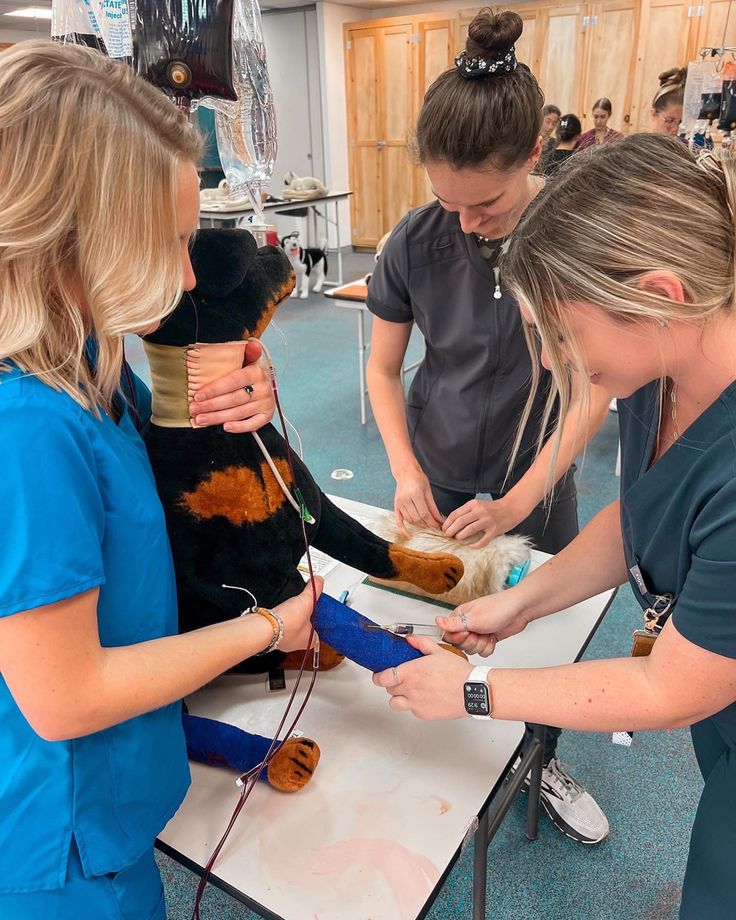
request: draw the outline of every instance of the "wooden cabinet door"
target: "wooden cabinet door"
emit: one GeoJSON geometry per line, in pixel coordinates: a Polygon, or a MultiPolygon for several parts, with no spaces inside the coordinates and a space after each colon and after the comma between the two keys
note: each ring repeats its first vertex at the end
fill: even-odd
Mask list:
{"type": "Polygon", "coordinates": [[[414,95],[413,30],[412,23],[402,23],[395,26],[388,26],[380,29],[379,88],[379,106],[381,130],[378,146],[379,169],[381,190],[381,226],[376,242],[387,232],[391,230],[411,206],[413,197],[413,170],[409,154],[408,143],[414,117],[414,95]]]}
{"type": "Polygon", "coordinates": [[[736,8],[732,9],[729,0],[710,0],[696,8],[699,14],[699,26],[694,54],[704,47],[734,47],[736,43],[736,8]]]}
{"type": "Polygon", "coordinates": [[[583,79],[585,56],[585,37],[583,20],[585,9],[584,4],[572,4],[551,7],[540,15],[535,31],[541,26],[538,40],[541,46],[539,69],[537,75],[547,103],[557,105],[563,113],[582,113],[583,100],[581,92],[583,79]]]}
{"type": "Polygon", "coordinates": [[[685,0],[649,0],[642,10],[631,118],[632,131],[649,131],[651,102],[659,87],[658,75],[672,68],[686,66],[688,59],[693,7],[685,0]]]}
{"type": "MultiPolygon", "coordinates": [[[[451,19],[419,22],[419,36],[415,114],[415,119],[421,108],[426,91],[438,76],[453,65],[456,52],[461,49],[456,48],[454,24],[451,19]]],[[[414,189],[412,207],[416,207],[433,200],[433,194],[423,166],[414,165],[414,189]]]]}
{"type": "Polygon", "coordinates": [[[378,68],[380,36],[375,28],[351,30],[347,32],[346,58],[350,174],[351,187],[354,191],[351,201],[352,232],[353,244],[360,246],[370,246],[379,238],[383,223],[379,163],[380,120],[378,82],[378,68]]]}
{"type": "Polygon", "coordinates": [[[609,123],[611,127],[625,133],[629,131],[636,59],[640,6],[639,0],[607,0],[592,5],[589,25],[588,54],[584,104],[584,131],[593,126],[592,106],[597,98],[606,97],[612,101],[613,113],[609,123]]]}

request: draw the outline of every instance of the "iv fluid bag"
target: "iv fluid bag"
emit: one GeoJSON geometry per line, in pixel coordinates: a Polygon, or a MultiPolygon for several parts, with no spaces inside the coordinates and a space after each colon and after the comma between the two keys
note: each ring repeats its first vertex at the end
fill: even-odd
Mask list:
{"type": "Polygon", "coordinates": [[[228,181],[231,198],[257,192],[271,181],[277,150],[275,110],[266,61],[266,55],[257,0],[235,0],[233,31],[233,49],[234,83],[238,99],[234,104],[206,98],[202,100],[202,104],[215,109],[216,134],[220,159],[228,181]]]}
{"type": "Polygon", "coordinates": [[[51,38],[66,43],[82,44],[95,48],[111,58],[132,61],[133,50],[131,26],[128,0],[52,0],[51,38]]]}

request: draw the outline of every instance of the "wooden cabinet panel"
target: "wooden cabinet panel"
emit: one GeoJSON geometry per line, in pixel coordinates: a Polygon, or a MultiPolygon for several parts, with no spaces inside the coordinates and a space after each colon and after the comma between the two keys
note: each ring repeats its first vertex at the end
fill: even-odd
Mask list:
{"type": "Polygon", "coordinates": [[[379,150],[374,144],[372,147],[356,147],[351,150],[351,187],[356,192],[351,198],[352,239],[354,246],[374,246],[383,234],[383,219],[380,170],[379,165],[379,150]]]}
{"type": "Polygon", "coordinates": [[[351,53],[348,57],[352,99],[360,103],[352,106],[349,113],[353,121],[354,135],[355,139],[378,141],[378,85],[377,62],[377,39],[376,30],[358,30],[351,34],[351,53]]]}
{"type": "Polygon", "coordinates": [[[638,32],[639,4],[631,0],[610,0],[606,2],[594,4],[592,9],[590,54],[585,85],[584,111],[586,116],[584,124],[584,130],[593,126],[591,106],[597,98],[606,97],[611,100],[613,109],[610,126],[626,133],[629,125],[638,32]]]}
{"type": "Polygon", "coordinates": [[[580,113],[582,109],[582,99],[581,95],[584,57],[583,4],[549,8],[544,17],[541,38],[542,47],[538,78],[547,102],[558,106],[563,114],[570,112],[580,113]]]}
{"type": "Polygon", "coordinates": [[[389,144],[406,144],[407,134],[412,120],[414,107],[413,90],[414,81],[411,38],[412,34],[411,23],[380,30],[380,65],[379,92],[382,130],[380,139],[389,144]]]}
{"type": "MultiPolygon", "coordinates": [[[[447,19],[420,23],[419,28],[417,87],[415,118],[421,108],[425,94],[428,88],[441,73],[453,66],[455,54],[461,49],[456,40],[453,20],[447,19]]],[[[414,208],[434,199],[424,167],[412,164],[413,194],[411,204],[414,208]]]]}
{"type": "Polygon", "coordinates": [[[700,21],[697,40],[698,50],[702,47],[719,47],[723,45],[733,47],[736,43],[736,9],[732,9],[729,0],[710,0],[704,7],[700,21]]]}
{"type": "Polygon", "coordinates": [[[632,107],[632,130],[649,130],[651,102],[659,86],[658,75],[674,67],[686,66],[688,58],[688,47],[690,38],[691,6],[683,0],[649,0],[648,8],[643,10],[635,79],[635,86],[632,107]]]}
{"type": "Polygon", "coordinates": [[[380,152],[381,162],[383,200],[382,215],[382,227],[377,239],[389,232],[410,209],[414,204],[413,200],[412,171],[407,148],[395,146],[386,148],[380,152]]]}

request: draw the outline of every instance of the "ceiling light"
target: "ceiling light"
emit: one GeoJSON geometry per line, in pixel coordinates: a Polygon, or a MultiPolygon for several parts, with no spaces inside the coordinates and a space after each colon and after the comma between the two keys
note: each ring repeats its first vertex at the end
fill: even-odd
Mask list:
{"type": "Polygon", "coordinates": [[[44,19],[51,20],[52,16],[52,12],[50,8],[32,7],[31,7],[14,10],[6,13],[3,15],[22,18],[44,19]]]}

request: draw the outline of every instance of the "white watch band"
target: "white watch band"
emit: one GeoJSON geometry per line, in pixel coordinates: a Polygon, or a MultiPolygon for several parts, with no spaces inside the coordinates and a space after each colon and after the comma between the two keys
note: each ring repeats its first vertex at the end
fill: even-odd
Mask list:
{"type": "Polygon", "coordinates": [[[488,674],[494,669],[486,666],[474,666],[464,684],[478,683],[483,685],[487,688],[489,707],[489,714],[485,715],[470,713],[472,718],[486,720],[492,719],[492,702],[489,683],[488,685],[488,674]]]}

